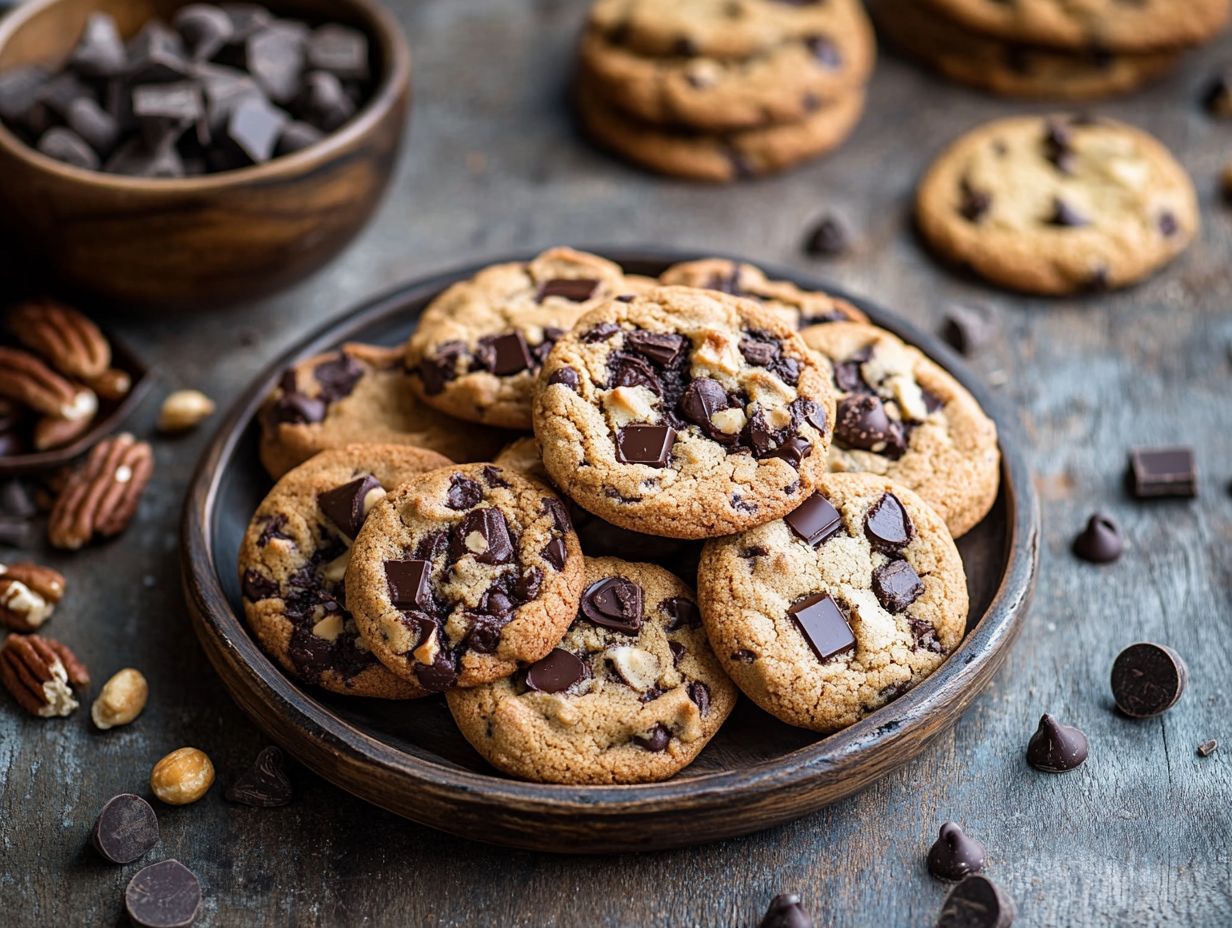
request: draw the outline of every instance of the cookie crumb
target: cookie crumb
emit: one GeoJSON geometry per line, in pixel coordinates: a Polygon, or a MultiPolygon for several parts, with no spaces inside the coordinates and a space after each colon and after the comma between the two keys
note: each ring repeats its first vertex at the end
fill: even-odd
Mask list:
{"type": "Polygon", "coordinates": [[[840,218],[831,213],[827,213],[813,226],[806,239],[805,246],[805,253],[814,257],[838,257],[851,251],[851,238],[847,228],[840,218]]]}
{"type": "Polygon", "coordinates": [[[1197,748],[1197,753],[1203,757],[1207,757],[1214,753],[1218,747],[1218,741],[1215,739],[1210,739],[1200,744],[1197,748]]]}

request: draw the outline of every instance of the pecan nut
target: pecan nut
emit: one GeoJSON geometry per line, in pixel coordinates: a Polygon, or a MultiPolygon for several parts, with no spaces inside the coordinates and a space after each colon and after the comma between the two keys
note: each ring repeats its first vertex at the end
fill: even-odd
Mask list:
{"type": "Polygon", "coordinates": [[[62,447],[74,441],[89,430],[93,423],[93,419],[66,419],[58,417],[43,417],[34,424],[34,446],[37,451],[45,451],[62,447]]]}
{"type": "Polygon", "coordinates": [[[118,401],[127,395],[132,387],[132,376],[127,372],[118,368],[108,368],[99,375],[86,380],[86,385],[90,387],[101,399],[114,402],[118,401]]]}
{"type": "Polygon", "coordinates": [[[0,563],[0,624],[19,632],[28,632],[39,628],[51,615],[65,592],[65,578],[54,570],[31,563],[24,562],[6,565],[0,563]]]}
{"type": "Polygon", "coordinates": [[[10,634],[0,649],[0,680],[22,708],[35,715],[46,718],[67,716],[79,706],[72,689],[87,686],[89,682],[88,671],[68,647],[57,641],[34,635],[10,634]]]}
{"type": "Polygon", "coordinates": [[[25,346],[41,355],[64,375],[84,380],[96,378],[109,368],[111,360],[111,349],[109,343],[95,324],[78,311],[48,299],[30,300],[10,312],[9,326],[16,338],[25,346]]]}
{"type": "Polygon", "coordinates": [[[52,546],[72,550],[79,549],[93,538],[115,536],[125,529],[137,510],[141,496],[153,473],[154,465],[152,449],[148,443],[137,441],[131,434],[121,433],[102,442],[93,448],[83,467],[71,475],[54,503],[49,517],[48,536],[52,546]]]}
{"type": "Polygon", "coordinates": [[[91,419],[97,411],[97,397],[91,389],[73,383],[54,371],[34,355],[19,349],[0,347],[0,396],[16,400],[47,416],[73,420],[91,419]]]}

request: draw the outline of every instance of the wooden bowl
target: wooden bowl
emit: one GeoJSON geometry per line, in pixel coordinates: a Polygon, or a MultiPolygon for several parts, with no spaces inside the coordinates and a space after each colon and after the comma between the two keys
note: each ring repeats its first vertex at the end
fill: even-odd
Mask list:
{"type": "MultiPolygon", "coordinates": [[[[410,53],[397,22],[373,0],[262,0],[277,13],[313,20],[342,22],[361,28],[371,38],[375,78],[372,98],[347,125],[310,148],[256,167],[184,179],[141,179],[84,170],[47,158],[0,125],[0,221],[8,237],[64,284],[116,304],[170,308],[207,308],[273,291],[317,270],[362,228],[379,201],[389,179],[403,137],[410,95],[410,53]]],[[[90,12],[112,13],[126,36],[153,17],[167,18],[188,0],[34,0],[0,20],[0,71],[31,64],[58,63],[74,47],[90,12]]]]}
{"type": "MultiPolygon", "coordinates": [[[[920,753],[931,739],[950,728],[1002,664],[1024,621],[1038,563],[1039,509],[1013,419],[944,345],[885,310],[848,296],[876,322],[919,347],[951,371],[998,421],[1003,460],[1002,488],[993,512],[958,544],[968,573],[972,609],[967,637],[936,673],[916,688],[844,731],[824,738],[780,723],[745,700],[693,765],[667,782],[646,785],[573,787],[520,782],[494,773],[463,740],[439,697],[407,705],[332,695],[294,682],[262,653],[243,621],[235,563],[246,524],[270,485],[257,459],[256,410],[286,365],[349,340],[393,344],[405,339],[426,303],[446,286],[479,270],[472,267],[399,288],[322,328],[270,366],[231,410],[201,461],[185,503],[181,544],[184,585],[194,626],[208,656],[238,704],[274,740],[309,767],[345,790],[414,821],[476,840],[544,851],[603,853],[658,849],[721,839],[762,829],[797,817],[856,792],[920,753]]],[[[670,263],[699,255],[597,249],[636,273],[657,275],[670,263]]],[[[782,270],[774,273],[805,287],[841,291],[782,270]]]]}

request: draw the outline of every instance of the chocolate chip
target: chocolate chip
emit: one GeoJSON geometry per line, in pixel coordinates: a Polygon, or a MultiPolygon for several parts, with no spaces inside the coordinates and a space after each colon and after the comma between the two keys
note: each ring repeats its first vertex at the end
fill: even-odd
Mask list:
{"type": "Polygon", "coordinates": [[[1033,768],[1046,772],[1058,773],[1076,769],[1086,761],[1089,751],[1089,742],[1084,733],[1077,728],[1062,724],[1049,714],[1044,714],[1041,719],[1037,730],[1030,740],[1027,751],[1027,759],[1033,768]]]}
{"type": "Polygon", "coordinates": [[[924,591],[923,583],[916,572],[906,560],[897,559],[885,562],[873,571],[872,580],[872,589],[881,605],[889,612],[893,614],[901,613],[915,601],[924,591]]]}
{"type": "Polygon", "coordinates": [[[1067,126],[1058,119],[1048,119],[1045,124],[1044,144],[1045,158],[1063,174],[1072,174],[1074,167],[1074,154],[1071,144],[1071,135],[1067,126]]]}
{"type": "Polygon", "coordinates": [[[669,367],[679,358],[688,343],[684,337],[676,334],[654,333],[642,330],[629,332],[625,339],[625,345],[629,350],[637,352],[662,367],[669,367]]]}
{"type": "Polygon", "coordinates": [[[850,250],[850,236],[845,226],[836,215],[828,214],[820,219],[809,232],[805,241],[804,249],[807,254],[814,257],[833,257],[845,254],[850,250]]]}
{"type": "Polygon", "coordinates": [[[804,459],[811,453],[812,447],[811,443],[798,436],[791,436],[781,446],[772,452],[771,456],[780,458],[786,461],[789,465],[798,470],[804,459]]]}
{"type": "Polygon", "coordinates": [[[946,341],[963,355],[970,356],[992,341],[998,331],[995,319],[987,308],[955,303],[947,312],[942,334],[946,341]]]}
{"type": "Polygon", "coordinates": [[[580,392],[580,379],[576,370],[568,366],[563,366],[552,373],[548,379],[548,385],[561,384],[576,393],[580,392]]]}
{"type": "Polygon", "coordinates": [[[1075,555],[1085,560],[1100,564],[1113,562],[1119,558],[1123,550],[1124,544],[1118,525],[1111,517],[1101,513],[1095,513],[1090,518],[1084,530],[1075,538],[1072,548],[1075,555]]]}
{"type": "Polygon", "coordinates": [[[831,502],[819,492],[816,492],[798,507],[786,516],[784,520],[793,533],[810,545],[817,547],[838,533],[844,527],[841,516],[831,502]]]}
{"type": "Polygon", "coordinates": [[[892,494],[886,493],[869,509],[865,519],[865,534],[874,548],[888,554],[895,554],[910,543],[914,536],[914,527],[901,502],[892,494]]]}
{"type": "Polygon", "coordinates": [[[846,395],[839,403],[835,428],[835,438],[843,447],[879,453],[893,460],[899,459],[906,450],[906,440],[901,423],[891,420],[880,397],[867,394],[846,395]]]}
{"type": "Polygon", "coordinates": [[[350,395],[364,375],[364,368],[355,358],[343,351],[339,351],[335,356],[317,365],[313,370],[313,376],[319,385],[322,398],[330,403],[338,401],[350,395]]]}
{"type": "Polygon", "coordinates": [[[478,563],[492,565],[509,563],[515,554],[506,519],[500,510],[492,507],[470,511],[454,528],[450,540],[450,554],[455,562],[470,553],[478,563]]]}
{"type": "Polygon", "coordinates": [[[242,588],[243,594],[251,603],[275,597],[279,591],[278,585],[272,580],[252,568],[248,568],[245,572],[242,581],[242,588]]]}
{"type": "Polygon", "coordinates": [[[541,503],[544,512],[551,516],[555,530],[563,532],[569,532],[573,530],[572,521],[565,505],[559,499],[552,497],[544,497],[541,503]]]}
{"type": "Polygon", "coordinates": [[[286,113],[259,97],[247,97],[238,102],[227,120],[226,135],[237,151],[251,164],[263,164],[272,158],[278,141],[289,118],[286,113]]]}
{"type": "Polygon", "coordinates": [[[1093,268],[1083,286],[1082,292],[1089,293],[1100,293],[1104,292],[1108,289],[1109,283],[1108,271],[1107,267],[1101,264],[1093,268]]]}
{"type": "Polygon", "coordinates": [[[643,620],[643,591],[639,585],[622,577],[605,578],[592,584],[583,593],[581,604],[581,613],[596,625],[626,634],[636,634],[641,627],[643,620]]]}
{"type": "Polygon", "coordinates": [[[104,859],[113,864],[127,864],[140,858],[159,843],[160,833],[156,814],[146,800],[133,794],[121,794],[114,797],[103,806],[91,832],[91,842],[96,850],[104,859]]]}
{"type": "Polygon", "coordinates": [[[984,868],[986,853],[984,845],[979,841],[966,835],[960,826],[953,822],[946,822],[941,826],[938,839],[931,847],[927,856],[927,863],[930,873],[937,879],[948,882],[957,882],[969,875],[978,873],[984,868]]]}
{"type": "Polygon", "coordinates": [[[305,76],[303,84],[294,106],[295,112],[323,131],[330,132],[340,128],[355,114],[356,106],[337,76],[326,71],[312,71],[305,76]]]}
{"type": "Polygon", "coordinates": [[[799,600],[788,609],[788,614],[794,621],[818,659],[824,663],[836,656],[854,650],[856,646],[855,637],[842,611],[835,601],[826,593],[820,593],[799,600]]]}
{"type": "Polygon", "coordinates": [[[745,333],[742,337],[739,347],[742,355],[750,365],[765,367],[781,356],[782,349],[781,342],[776,338],[768,333],[755,331],[745,333]]]}
{"type": "Polygon", "coordinates": [[[25,120],[39,107],[39,97],[48,79],[48,73],[40,67],[23,67],[7,70],[0,74],[0,118],[9,123],[16,124],[25,120]]]}
{"type": "Polygon", "coordinates": [[[554,568],[558,571],[562,570],[566,562],[568,553],[565,541],[561,538],[555,538],[548,542],[542,551],[542,557],[554,568]]]}
{"type": "Polygon", "coordinates": [[[631,424],[618,429],[616,444],[616,456],[619,463],[634,464],[642,464],[658,468],[667,466],[676,436],[676,432],[666,425],[644,424],[631,424]]]}
{"type": "Polygon", "coordinates": [[[1139,498],[1168,497],[1193,497],[1197,495],[1197,480],[1196,465],[1192,448],[1183,446],[1154,448],[1136,448],[1131,451],[1130,465],[1134,495],[1139,498]]]}
{"type": "Polygon", "coordinates": [[[565,691],[588,676],[586,665],[575,655],[560,648],[556,648],[544,658],[533,664],[527,671],[525,681],[528,688],[535,691],[549,693],[557,693],[565,691]]]}
{"type": "Polygon", "coordinates": [[[246,44],[246,61],[249,72],[270,98],[276,103],[287,104],[295,98],[300,89],[301,77],[305,62],[304,34],[302,28],[288,22],[274,22],[249,37],[246,44]]]}
{"type": "Polygon", "coordinates": [[[1128,646],[1117,657],[1111,670],[1111,687],[1116,705],[1124,714],[1133,718],[1145,718],[1157,716],[1174,706],[1185,690],[1188,678],[1187,666],[1179,654],[1166,646],[1145,642],[1128,646]]]}
{"type": "Polygon", "coordinates": [[[469,650],[483,654],[490,654],[495,652],[499,646],[502,630],[511,618],[507,613],[502,615],[483,615],[473,616],[473,623],[465,641],[465,645],[469,650]]]}
{"type": "Polygon", "coordinates": [[[814,920],[802,906],[800,898],[796,893],[776,895],[759,924],[758,928],[814,928],[814,920]]]}
{"type": "Polygon", "coordinates": [[[36,147],[39,152],[58,161],[86,170],[97,170],[99,166],[98,156],[92,148],[76,133],[64,127],[54,127],[47,131],[39,140],[36,147]]]}
{"type": "Polygon", "coordinates": [[[712,420],[715,413],[733,407],[724,387],[717,381],[707,378],[699,378],[689,383],[680,401],[679,408],[685,419],[699,426],[707,436],[722,443],[729,444],[738,441],[738,434],[728,434],[719,430],[712,420]]]}
{"type": "Polygon", "coordinates": [[[87,19],[81,36],[68,61],[68,66],[84,77],[103,78],[116,76],[124,70],[127,62],[124,44],[114,18],[106,13],[92,13],[87,19]]]}
{"type": "Polygon", "coordinates": [[[1047,221],[1050,225],[1062,227],[1080,227],[1088,225],[1090,221],[1086,216],[1060,198],[1056,196],[1053,201],[1053,211],[1047,221]]]}
{"type": "Polygon", "coordinates": [[[460,341],[448,341],[435,346],[432,357],[425,357],[421,362],[417,371],[421,378],[425,392],[429,395],[436,395],[443,391],[446,384],[457,377],[457,361],[466,351],[466,345],[460,341]]]}
{"type": "Polygon", "coordinates": [[[1179,230],[1179,224],[1174,213],[1168,210],[1162,210],[1157,218],[1157,226],[1161,234],[1165,237],[1173,237],[1179,230]]]}
{"type": "MultiPolygon", "coordinates": [[[[547,281],[540,285],[536,295],[536,301],[541,303],[549,297],[558,297],[574,302],[584,302],[590,299],[599,285],[599,281],[595,279],[579,279],[555,278],[547,281]]],[[[613,323],[601,323],[600,327],[609,325],[613,326],[613,333],[616,327],[613,323]]]]}
{"type": "Polygon", "coordinates": [[[345,534],[352,539],[356,537],[367,516],[367,509],[365,503],[367,496],[375,490],[382,489],[380,482],[373,475],[366,475],[318,496],[318,505],[324,514],[345,534]]]}
{"type": "Polygon", "coordinates": [[[494,465],[483,465],[482,469],[482,473],[485,483],[491,488],[508,488],[511,486],[508,481],[504,479],[503,472],[500,468],[494,465]]]}
{"type": "Polygon", "coordinates": [[[990,209],[992,202],[992,194],[975,188],[965,176],[960,183],[960,200],[959,211],[961,216],[969,222],[978,223],[990,209]]]}
{"type": "Polygon", "coordinates": [[[695,681],[688,685],[687,690],[689,697],[697,706],[699,710],[699,714],[704,717],[708,712],[710,705],[710,692],[708,687],[703,682],[695,681]]]}
{"type": "Polygon", "coordinates": [[[677,666],[687,653],[685,646],[675,641],[668,641],[669,650],[672,656],[673,666],[677,666]]]}
{"type": "Polygon", "coordinates": [[[1197,753],[1203,757],[1208,757],[1218,749],[1218,741],[1214,738],[1201,743],[1197,748],[1197,753]]]}
{"type": "Polygon", "coordinates": [[[669,730],[663,724],[656,724],[646,736],[632,736],[631,741],[646,750],[653,753],[660,753],[666,750],[671,738],[669,730]]]}
{"type": "Polygon", "coordinates": [[[312,424],[320,422],[324,419],[326,411],[325,403],[317,399],[298,392],[284,392],[276,401],[273,408],[273,416],[276,422],[287,424],[312,424]]]}
{"type": "Polygon", "coordinates": [[[225,797],[228,801],[257,808],[272,808],[286,805],[292,800],[292,788],[285,766],[285,760],[282,750],[275,746],[268,746],[259,752],[251,768],[240,775],[225,791],[225,797]]]}
{"type": "Polygon", "coordinates": [[[429,692],[436,693],[442,692],[453,687],[457,681],[457,671],[449,657],[442,651],[437,654],[433,664],[425,665],[416,663],[413,668],[413,672],[420,685],[429,692]]]}
{"type": "Polygon", "coordinates": [[[651,363],[642,357],[617,351],[609,357],[608,365],[610,373],[609,387],[644,387],[659,395],[663,394],[663,383],[651,363]]]}
{"type": "Polygon", "coordinates": [[[87,143],[96,152],[103,156],[112,150],[120,135],[120,128],[116,120],[92,98],[83,98],[72,103],[66,115],[68,127],[87,143]]]}
{"type": "Polygon", "coordinates": [[[666,600],[662,603],[660,608],[668,617],[667,631],[674,631],[684,628],[698,628],[702,625],[700,612],[696,603],[686,597],[674,597],[666,600]]]}
{"type": "Polygon", "coordinates": [[[421,609],[427,611],[432,609],[432,597],[429,584],[431,573],[431,564],[428,560],[416,559],[389,560],[384,563],[384,568],[390,600],[395,607],[401,609],[421,609]]]}
{"type": "Polygon", "coordinates": [[[485,367],[492,373],[498,376],[509,376],[532,368],[534,363],[524,336],[519,331],[496,336],[485,336],[479,340],[479,353],[481,357],[486,356],[485,367]]]}
{"type": "Polygon", "coordinates": [[[754,662],[757,656],[753,652],[743,649],[741,649],[733,652],[730,656],[732,660],[739,663],[750,664],[754,662]]]}
{"type": "Polygon", "coordinates": [[[1011,899],[987,877],[974,873],[958,882],[946,897],[935,928],[1010,928],[1016,915],[1015,907],[1011,899]]]}
{"type": "Polygon", "coordinates": [[[306,52],[310,67],[327,71],[344,80],[366,80],[369,76],[369,53],[367,37],[360,30],[337,24],[328,24],[315,29],[307,41],[306,52]]]}
{"type": "Polygon", "coordinates": [[[862,366],[871,358],[871,347],[866,346],[855,354],[833,365],[833,380],[838,389],[846,393],[873,393],[872,388],[863,377],[862,366]]]}
{"type": "Polygon", "coordinates": [[[168,859],[144,868],[132,877],[125,890],[125,903],[128,917],[136,928],[177,928],[191,924],[199,911],[201,900],[200,883],[195,874],[177,860],[168,859]]]}
{"type": "Polygon", "coordinates": [[[230,17],[219,7],[205,3],[193,3],[178,10],[172,21],[191,57],[198,61],[206,61],[213,58],[234,36],[234,27],[230,17]]]}
{"type": "Polygon", "coordinates": [[[291,121],[284,126],[276,147],[275,154],[279,156],[292,154],[303,150],[325,138],[325,133],[310,124],[300,121],[291,121]]]}
{"type": "Polygon", "coordinates": [[[585,343],[596,343],[607,340],[617,332],[620,328],[617,324],[610,322],[601,322],[584,332],[581,336],[581,340],[585,343]]]}
{"type": "Polygon", "coordinates": [[[457,511],[469,510],[475,506],[483,499],[483,489],[477,482],[459,474],[454,474],[451,479],[445,502],[448,507],[457,511]]]}
{"type": "Polygon", "coordinates": [[[1207,84],[1202,96],[1202,103],[1209,115],[1218,118],[1232,118],[1232,71],[1224,70],[1207,84]]]}

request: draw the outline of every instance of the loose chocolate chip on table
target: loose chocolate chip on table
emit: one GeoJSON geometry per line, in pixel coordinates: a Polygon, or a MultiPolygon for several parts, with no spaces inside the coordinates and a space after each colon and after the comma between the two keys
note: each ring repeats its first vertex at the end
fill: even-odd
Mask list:
{"type": "Polygon", "coordinates": [[[1052,213],[1047,221],[1050,225],[1061,227],[1082,227],[1087,225],[1091,222],[1087,217],[1061,198],[1054,198],[1052,213]]]}
{"type": "MultiPolygon", "coordinates": [[[[555,278],[544,282],[539,288],[536,298],[537,302],[542,302],[549,297],[558,297],[575,302],[583,302],[590,299],[600,282],[595,279],[579,279],[555,278]]],[[[614,333],[617,327],[611,323],[603,323],[591,332],[601,329],[605,330],[605,335],[614,333]],[[610,326],[610,332],[606,329],[610,326]]]]}
{"type": "Polygon", "coordinates": [[[1095,563],[1103,564],[1112,562],[1118,559],[1123,551],[1124,543],[1117,523],[1109,516],[1097,512],[1090,517],[1085,528],[1075,539],[1072,546],[1073,553],[1080,558],[1095,563]]]}
{"type": "Polygon", "coordinates": [[[636,634],[643,624],[643,590],[638,584],[621,577],[613,577],[598,581],[584,591],[581,603],[581,613],[596,625],[626,634],[636,634]]]}
{"type": "Polygon", "coordinates": [[[1219,118],[1232,118],[1232,71],[1224,71],[1210,81],[1203,92],[1202,103],[1207,112],[1212,116],[1219,118]]]}
{"type": "Polygon", "coordinates": [[[318,504],[323,513],[345,534],[352,539],[356,537],[366,518],[367,513],[366,498],[374,491],[383,489],[379,481],[373,475],[366,475],[318,496],[318,504]]]}
{"type": "Polygon", "coordinates": [[[814,922],[810,915],[802,906],[800,897],[795,893],[777,895],[772,901],[765,914],[759,924],[758,928],[814,928],[814,922]]]}
{"type": "Polygon", "coordinates": [[[1218,741],[1214,739],[1210,739],[1201,743],[1197,748],[1197,752],[1200,756],[1205,757],[1210,756],[1218,747],[1218,741]]]}
{"type": "Polygon", "coordinates": [[[96,170],[99,165],[98,155],[78,134],[67,128],[55,127],[44,133],[37,143],[37,150],[46,156],[70,165],[87,170],[96,170]]]}
{"type": "Polygon", "coordinates": [[[99,854],[108,861],[115,864],[126,864],[138,859],[158,844],[160,837],[157,815],[146,800],[133,794],[121,794],[114,797],[103,806],[91,832],[91,842],[99,854]]]}
{"type": "Polygon", "coordinates": [[[587,672],[585,664],[575,655],[561,648],[556,648],[544,658],[534,664],[528,669],[525,682],[528,688],[539,692],[552,693],[563,692],[586,676],[587,672]]]}
{"type": "Polygon", "coordinates": [[[783,519],[793,533],[807,543],[815,547],[831,538],[843,527],[842,518],[830,501],[819,492],[814,494],[783,519]]]}
{"type": "Polygon", "coordinates": [[[401,609],[429,609],[431,605],[431,597],[428,585],[432,566],[428,561],[420,559],[386,560],[384,568],[390,599],[394,606],[401,609]]]}
{"type": "Polygon", "coordinates": [[[1016,909],[1012,900],[991,880],[981,874],[974,874],[964,878],[951,889],[944,902],[936,924],[937,928],[1010,928],[1016,916],[1016,909]]]}
{"type": "Polygon", "coordinates": [[[1041,719],[1037,730],[1029,741],[1026,758],[1032,767],[1045,772],[1057,773],[1070,771],[1082,765],[1087,759],[1089,752],[1089,742],[1084,733],[1075,727],[1065,725],[1046,713],[1041,719]]]}
{"type": "Polygon", "coordinates": [[[942,335],[949,344],[964,355],[970,356],[992,341],[997,333],[997,326],[988,308],[955,303],[948,310],[942,331],[942,335]]]}
{"type": "Polygon", "coordinates": [[[1170,709],[1182,696],[1188,680],[1187,666],[1181,657],[1169,647],[1143,641],[1123,649],[1114,662],[1111,673],[1111,686],[1115,702],[1120,711],[1133,718],[1146,718],[1156,716],[1170,709]]]}
{"type": "Polygon", "coordinates": [[[259,808],[272,808],[286,805],[292,800],[292,787],[285,768],[285,760],[282,750],[275,746],[268,746],[259,752],[252,767],[241,775],[225,792],[225,797],[228,801],[259,808]]]}
{"type": "Polygon", "coordinates": [[[193,924],[201,904],[201,887],[196,875],[177,860],[170,859],[142,868],[130,881],[125,892],[126,909],[131,922],[138,928],[180,928],[193,924]]]}
{"type": "Polygon", "coordinates": [[[1133,494],[1139,498],[1170,497],[1193,497],[1197,495],[1197,481],[1196,464],[1192,449],[1184,446],[1136,449],[1131,449],[1130,464],[1133,494]]]}
{"type": "Polygon", "coordinates": [[[639,746],[652,753],[659,753],[665,751],[670,741],[671,735],[667,728],[661,724],[656,724],[646,736],[633,736],[631,740],[639,746]]]}
{"type": "Polygon", "coordinates": [[[984,845],[978,840],[966,835],[960,826],[953,822],[946,822],[940,827],[938,840],[931,846],[927,856],[928,869],[935,878],[948,882],[957,882],[969,875],[980,872],[985,864],[986,851],[984,845]]]}
{"type": "Polygon", "coordinates": [[[788,615],[793,619],[813,651],[823,663],[841,654],[854,650],[856,646],[855,637],[842,611],[837,604],[828,594],[821,593],[804,598],[796,603],[788,610],[788,615]]]}
{"type": "Polygon", "coordinates": [[[886,553],[896,553],[909,544],[914,536],[914,527],[901,502],[892,494],[886,493],[869,509],[865,519],[865,533],[873,547],[886,553]]]}
{"type": "Polygon", "coordinates": [[[906,560],[895,559],[886,562],[875,569],[872,576],[872,589],[881,605],[889,612],[893,614],[901,613],[915,601],[924,591],[923,583],[916,572],[906,560]]]}
{"type": "Polygon", "coordinates": [[[845,254],[850,249],[850,239],[846,228],[836,216],[827,214],[820,219],[807,235],[805,243],[805,253],[815,257],[831,257],[845,254]]]}
{"type": "Polygon", "coordinates": [[[642,464],[658,468],[667,466],[676,435],[675,431],[668,426],[653,424],[631,424],[619,429],[616,440],[616,455],[619,463],[642,464]]]}

